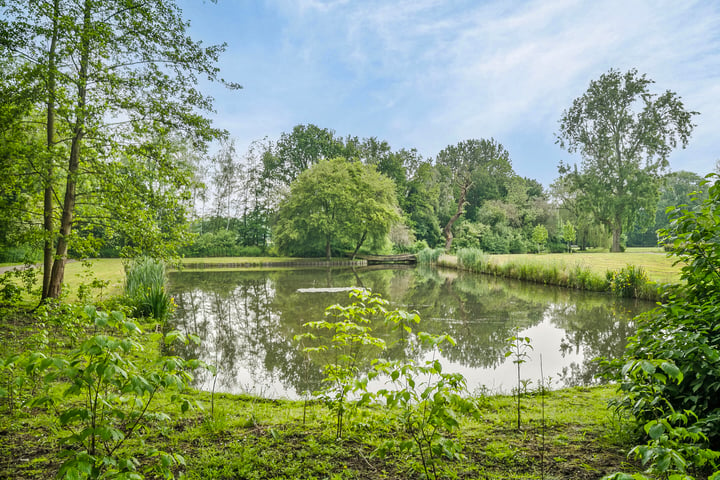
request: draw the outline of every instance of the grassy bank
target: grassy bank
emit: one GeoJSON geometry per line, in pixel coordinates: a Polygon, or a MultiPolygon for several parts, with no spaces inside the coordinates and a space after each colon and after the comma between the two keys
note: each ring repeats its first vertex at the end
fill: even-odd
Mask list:
{"type": "MultiPolygon", "coordinates": [[[[215,395],[215,412],[209,412],[210,399],[208,393],[194,393],[206,406],[205,412],[181,415],[178,411],[170,412],[172,420],[159,426],[157,433],[146,441],[184,455],[187,466],[174,469],[189,479],[420,479],[418,459],[402,454],[379,457],[373,452],[388,438],[398,435],[382,410],[369,408],[356,411],[356,425],[341,440],[336,440],[330,414],[320,405],[312,404],[305,408],[301,402],[274,401],[221,394],[215,395]]],[[[610,387],[588,389],[570,389],[550,393],[545,398],[545,429],[541,421],[540,397],[523,398],[523,415],[526,420],[520,431],[516,428],[514,399],[507,397],[487,397],[481,400],[482,419],[478,422],[460,418],[461,428],[457,438],[463,445],[461,458],[444,460],[442,466],[445,471],[441,478],[479,479],[596,479],[621,469],[627,470],[621,425],[608,412],[605,401],[613,394],[610,387]]],[[[54,476],[59,464],[53,419],[41,411],[0,418],[0,477],[10,479],[46,479],[54,476]]]]}
{"type": "Polygon", "coordinates": [[[460,249],[455,256],[444,254],[440,250],[421,252],[419,262],[435,264],[442,267],[453,268],[544,284],[591,291],[605,292],[612,291],[621,296],[654,301],[661,299],[662,285],[680,282],[680,265],[673,265],[674,260],[659,252],[653,251],[642,251],[623,253],[523,254],[509,255],[488,255],[476,249],[460,249]]]}
{"type": "MultiPolygon", "coordinates": [[[[204,409],[183,413],[165,393],[156,399],[152,409],[169,414],[170,420],[153,422],[151,432],[144,440],[145,444],[181,454],[187,464],[173,469],[189,479],[268,479],[283,478],[306,479],[421,479],[420,459],[411,454],[395,452],[380,457],[375,451],[387,440],[405,435],[393,420],[396,413],[380,406],[350,410],[346,432],[342,439],[336,439],[332,413],[319,403],[265,399],[185,390],[184,397],[197,401],[204,409]]],[[[459,417],[460,427],[454,439],[462,444],[462,455],[456,458],[443,458],[439,466],[442,478],[477,479],[594,479],[621,469],[628,471],[625,454],[628,449],[622,423],[608,410],[606,401],[614,395],[613,387],[562,389],[542,396],[532,393],[521,398],[522,422],[518,430],[515,398],[505,396],[479,396],[480,418],[459,417]]],[[[21,408],[0,417],[0,479],[47,479],[55,475],[60,465],[57,418],[40,408],[21,408]]],[[[142,448],[138,440],[127,445],[129,453],[142,448]]],[[[147,342],[158,342],[158,334],[148,334],[147,342]]]]}
{"type": "Polygon", "coordinates": [[[618,271],[629,264],[643,268],[651,281],[662,284],[667,283],[677,283],[680,279],[680,265],[673,265],[674,259],[669,257],[659,249],[630,249],[622,253],[613,253],[603,252],[593,253],[575,252],[571,254],[509,255],[495,255],[491,256],[493,263],[502,264],[514,261],[520,261],[536,263],[547,265],[557,264],[567,268],[583,267],[598,275],[603,276],[606,271],[618,271]]]}
{"type": "MultiPolygon", "coordinates": [[[[642,268],[651,283],[638,293],[639,298],[654,300],[659,298],[655,285],[679,282],[680,265],[673,265],[673,259],[668,257],[659,249],[631,249],[624,253],[595,253],[549,254],[483,255],[474,252],[471,259],[464,259],[454,255],[436,255],[425,258],[422,251],[419,255],[419,261],[451,268],[461,268],[477,272],[541,283],[594,291],[608,291],[610,287],[608,280],[608,272],[618,272],[630,265],[642,268]]],[[[108,283],[102,289],[94,288],[93,293],[96,298],[121,294],[124,278],[123,259],[92,259],[88,265],[84,262],[67,263],[65,281],[68,301],[77,301],[79,289],[84,285],[89,287],[96,278],[108,283]]],[[[280,265],[317,260],[287,257],[208,257],[183,259],[181,264],[188,268],[211,270],[227,270],[229,265],[234,268],[253,269],[272,268],[273,264],[280,265]]]]}

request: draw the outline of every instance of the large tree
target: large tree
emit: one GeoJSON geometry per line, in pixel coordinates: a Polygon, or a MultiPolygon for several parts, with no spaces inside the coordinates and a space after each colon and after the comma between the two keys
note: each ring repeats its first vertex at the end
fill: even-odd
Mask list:
{"type": "Polygon", "coordinates": [[[179,8],[170,0],[133,1],[129,0],[1,0],[0,5],[0,55],[11,59],[12,73],[4,77],[15,101],[29,101],[44,120],[46,155],[19,156],[16,160],[26,162],[44,189],[42,224],[45,244],[43,298],[57,298],[61,293],[65,262],[76,238],[75,227],[82,222],[89,231],[94,223],[111,230],[125,230],[131,245],[157,247],[167,244],[169,226],[177,225],[184,213],[173,192],[187,187],[187,177],[176,160],[173,138],[183,137],[198,147],[221,135],[203,114],[212,110],[212,100],[197,89],[198,77],[218,81],[217,59],[224,46],[204,47],[190,38],[179,8]]]}
{"type": "Polygon", "coordinates": [[[655,82],[633,70],[623,73],[614,69],[592,81],[587,91],[573,102],[572,106],[562,116],[557,142],[570,153],[580,152],[582,159],[580,168],[560,164],[560,174],[566,176],[584,208],[612,232],[612,252],[621,251],[621,235],[639,220],[641,211],[654,212],[657,201],[660,177],[667,168],[670,152],[680,144],[684,148],[687,144],[693,128],[692,117],[697,113],[686,110],[678,95],[670,91],[659,94],[651,93],[650,87],[655,82]]]}
{"type": "Polygon", "coordinates": [[[367,239],[380,240],[388,234],[390,227],[400,220],[393,182],[376,170],[374,166],[337,158],[319,162],[299,175],[292,185],[288,197],[280,204],[273,236],[277,245],[283,252],[313,254],[319,247],[324,251],[326,258],[331,259],[332,249],[349,248],[354,250],[353,257],[367,239]]]}
{"type": "Polygon", "coordinates": [[[510,178],[513,174],[508,152],[504,147],[493,139],[488,140],[484,139],[478,140],[473,139],[460,142],[456,145],[450,145],[437,154],[436,163],[439,167],[444,167],[448,173],[454,192],[455,211],[447,222],[443,230],[446,241],[445,247],[448,251],[452,245],[453,236],[452,229],[453,225],[464,212],[469,191],[475,184],[490,184],[489,180],[500,178],[510,178]]]}

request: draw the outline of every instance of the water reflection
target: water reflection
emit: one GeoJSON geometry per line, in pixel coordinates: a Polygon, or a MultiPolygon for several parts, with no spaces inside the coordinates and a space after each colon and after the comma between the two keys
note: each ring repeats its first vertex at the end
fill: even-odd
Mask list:
{"type": "MultiPolygon", "coordinates": [[[[419,329],[438,334],[449,333],[458,344],[444,348],[443,362],[447,370],[465,373],[471,389],[486,386],[493,390],[509,391],[513,384],[514,365],[505,358],[506,340],[517,329],[532,339],[531,361],[523,367],[523,377],[535,381],[540,378],[540,359],[542,355],[545,376],[551,376],[555,385],[586,385],[592,383],[597,366],[589,360],[597,356],[615,357],[621,355],[627,337],[633,333],[633,316],[654,306],[649,303],[620,300],[610,296],[560,289],[453,271],[418,268],[414,269],[308,269],[261,271],[173,272],[170,279],[178,309],[175,316],[178,328],[197,335],[204,341],[199,347],[190,347],[181,354],[197,357],[218,366],[218,376],[200,375],[197,380],[199,388],[276,397],[296,398],[319,387],[322,376],[321,360],[307,358],[292,337],[304,331],[304,322],[323,319],[325,307],[335,303],[347,304],[348,292],[302,292],[297,289],[363,286],[391,301],[393,307],[418,311],[423,319],[419,329]]],[[[373,334],[386,337],[393,334],[379,326],[373,334]]],[[[401,348],[385,353],[389,357],[405,355],[401,348]]]]}

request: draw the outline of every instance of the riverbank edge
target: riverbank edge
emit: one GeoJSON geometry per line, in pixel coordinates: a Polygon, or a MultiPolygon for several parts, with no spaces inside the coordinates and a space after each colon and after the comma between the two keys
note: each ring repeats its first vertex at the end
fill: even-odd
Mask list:
{"type": "MultiPolygon", "coordinates": [[[[577,265],[572,266],[565,264],[544,265],[540,263],[507,261],[501,262],[492,261],[492,256],[469,263],[464,261],[458,256],[443,253],[426,263],[439,267],[536,283],[540,284],[557,286],[569,289],[591,291],[601,293],[613,293],[612,280],[621,272],[608,270],[605,275],[601,276],[587,269],[577,265]]],[[[661,285],[649,279],[645,279],[630,287],[620,296],[655,302],[660,301],[665,293],[666,285],[661,285]]],[[[627,267],[638,268],[631,265],[627,267]]]]}
{"type": "MultiPolygon", "coordinates": [[[[419,479],[417,460],[400,451],[381,458],[374,452],[389,438],[402,434],[394,420],[396,413],[380,405],[351,409],[346,436],[336,440],[333,412],[319,400],[272,399],[239,394],[217,393],[189,387],[180,394],[202,408],[183,413],[171,390],[158,394],[149,412],[169,415],[170,420],[160,423],[153,422],[148,434],[129,443],[126,451],[141,458],[146,446],[173,451],[185,457],[187,466],[175,466],[175,474],[183,473],[187,479],[215,478],[326,478],[343,479],[360,478],[419,479]]],[[[481,391],[466,394],[478,400],[481,418],[459,417],[462,427],[453,438],[463,444],[461,457],[443,460],[443,466],[464,479],[531,479],[544,478],[588,480],[626,468],[626,453],[630,445],[626,422],[615,415],[606,402],[617,395],[615,386],[562,388],[542,395],[531,388],[521,396],[522,425],[517,427],[517,404],[514,396],[481,391]]],[[[60,465],[59,426],[55,417],[41,408],[24,407],[0,416],[0,460],[0,478],[46,479],[54,476],[60,465]]],[[[163,324],[150,321],[141,324],[142,361],[160,355],[163,324]]],[[[28,317],[26,322],[12,322],[2,332],[17,341],[19,333],[33,331],[35,323],[28,317]]],[[[55,354],[69,351],[72,345],[57,334],[50,334],[55,354]]],[[[14,341],[3,344],[21,346],[14,341]]]]}
{"type": "MultiPolygon", "coordinates": [[[[175,474],[187,479],[224,478],[270,479],[275,478],[309,479],[314,478],[351,479],[355,478],[420,479],[417,460],[397,451],[381,458],[375,452],[388,438],[400,434],[394,430],[392,413],[377,405],[348,411],[346,436],[335,439],[334,413],[319,401],[273,399],[225,393],[214,393],[192,389],[183,393],[185,397],[198,403],[203,408],[182,414],[166,393],[159,395],[153,409],[169,415],[171,419],[159,427],[155,435],[129,443],[128,452],[142,459],[143,447],[154,447],[172,451],[184,457],[186,465],[174,467],[175,474]]],[[[626,424],[608,408],[607,401],[615,395],[615,386],[564,388],[541,395],[531,393],[521,397],[522,424],[519,430],[516,423],[516,399],[508,395],[491,395],[479,397],[481,419],[459,418],[461,428],[454,438],[463,445],[460,458],[442,460],[442,467],[464,479],[536,479],[540,478],[590,480],[619,471],[640,471],[639,464],[628,463],[627,454],[631,444],[626,424]]],[[[0,423],[0,478],[36,480],[54,477],[59,467],[57,425],[53,416],[36,411],[1,416],[0,423]]]]}

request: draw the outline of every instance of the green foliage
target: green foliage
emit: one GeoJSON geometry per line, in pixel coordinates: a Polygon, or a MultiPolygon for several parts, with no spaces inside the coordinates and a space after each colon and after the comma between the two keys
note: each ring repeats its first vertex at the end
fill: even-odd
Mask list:
{"type": "Polygon", "coordinates": [[[139,257],[126,266],[125,295],[134,307],[136,315],[148,317],[163,321],[171,314],[174,307],[173,300],[166,291],[166,281],[165,266],[162,261],[148,257],[139,257]]]}
{"type": "Polygon", "coordinates": [[[24,295],[31,295],[37,282],[37,271],[33,268],[26,268],[14,269],[4,273],[0,274],[0,304],[7,305],[16,305],[22,302],[24,295]]]}
{"type": "Polygon", "coordinates": [[[536,244],[538,253],[542,250],[548,239],[548,232],[547,228],[543,225],[538,225],[533,228],[531,239],[536,244]]]}
{"type": "Polygon", "coordinates": [[[341,138],[337,137],[333,130],[316,126],[312,124],[306,125],[296,125],[291,133],[283,133],[273,149],[263,156],[263,176],[267,179],[288,186],[305,171],[321,161],[339,157],[353,158],[348,153],[341,138]]]}
{"type": "Polygon", "coordinates": [[[222,229],[215,232],[210,232],[204,233],[195,238],[192,243],[181,251],[188,257],[243,257],[262,256],[266,253],[262,247],[255,245],[240,245],[238,236],[234,232],[222,229]]]}
{"type": "MultiPolygon", "coordinates": [[[[90,327],[96,333],[84,339],[68,356],[48,356],[38,351],[30,355],[26,364],[27,373],[41,375],[47,387],[44,393],[33,401],[33,406],[46,406],[56,413],[60,430],[66,433],[59,439],[63,449],[60,455],[64,460],[58,473],[61,478],[144,478],[138,459],[123,449],[129,439],[140,434],[149,423],[166,421],[169,417],[163,413],[151,413],[149,406],[160,389],[178,392],[171,397],[185,412],[191,405],[179,395],[191,378],[190,371],[203,365],[195,360],[186,361],[177,357],[163,356],[155,360],[141,357],[142,347],[139,341],[140,328],[119,312],[99,312],[91,305],[83,310],[90,327]],[[64,384],[62,391],[55,388],[58,383],[64,384]]],[[[151,468],[166,478],[173,478],[172,467],[185,462],[179,453],[160,451],[154,448],[146,448],[145,455],[149,458],[157,458],[156,465],[151,468]]],[[[170,332],[164,337],[169,349],[175,341],[189,341],[178,332],[170,332]]]]}
{"type": "Polygon", "coordinates": [[[485,253],[478,249],[464,248],[457,251],[456,255],[459,267],[465,270],[476,272],[482,272],[486,270],[489,262],[489,257],[485,253]]]}
{"type": "Polygon", "coordinates": [[[561,235],[562,239],[566,242],[567,246],[567,251],[572,253],[572,245],[575,241],[577,237],[576,227],[571,222],[567,222],[563,222],[561,228],[561,235]]]}
{"type": "Polygon", "coordinates": [[[649,288],[650,281],[648,275],[642,267],[632,265],[628,265],[617,272],[608,272],[611,291],[619,296],[629,298],[644,298],[643,292],[649,288]]]}
{"type": "Polygon", "coordinates": [[[28,245],[12,246],[8,245],[7,239],[4,239],[0,248],[0,263],[7,263],[22,264],[28,262],[26,261],[36,262],[40,261],[41,257],[40,252],[28,245]]]}
{"type": "Polygon", "coordinates": [[[446,250],[451,250],[453,239],[453,225],[464,213],[468,199],[472,198],[474,206],[479,206],[487,196],[489,192],[494,192],[489,198],[499,198],[505,182],[514,176],[508,152],[501,144],[492,139],[470,139],[448,146],[437,154],[436,164],[447,171],[455,207],[448,219],[443,231],[446,241],[445,246],[446,250]]]}
{"type": "MultiPolygon", "coordinates": [[[[222,134],[202,115],[212,110],[212,99],[197,91],[198,80],[221,81],[216,63],[225,46],[206,46],[188,37],[188,25],[175,2],[162,0],[134,5],[132,9],[122,0],[76,2],[65,0],[8,0],[0,4],[0,55],[3,59],[3,103],[15,114],[3,116],[3,130],[24,128],[25,149],[12,145],[12,161],[27,175],[24,187],[32,187],[18,213],[38,243],[44,243],[44,267],[43,298],[57,298],[61,295],[65,262],[69,255],[85,256],[119,237],[123,239],[122,252],[127,255],[148,251],[158,256],[171,256],[187,238],[185,218],[192,180],[183,146],[199,149],[222,134]],[[26,128],[33,123],[42,128],[26,128]]],[[[0,222],[20,203],[14,202],[0,213],[0,222]]],[[[238,85],[222,82],[232,89],[238,85]]]]}
{"type": "MultiPolygon", "coordinates": [[[[340,439],[343,434],[343,422],[347,406],[346,402],[348,395],[364,387],[363,383],[358,381],[363,357],[369,354],[368,347],[382,350],[386,347],[384,341],[371,335],[373,318],[382,318],[387,314],[386,307],[388,302],[364,289],[354,289],[349,293],[353,301],[349,306],[333,305],[326,309],[326,316],[336,319],[310,322],[304,323],[305,327],[320,330],[329,330],[333,336],[328,343],[304,348],[305,353],[319,353],[329,351],[332,359],[324,365],[325,377],[323,381],[326,385],[325,389],[313,393],[323,399],[336,416],[336,438],[340,439]]],[[[319,338],[309,332],[295,337],[296,341],[315,341],[319,338]]]]}
{"type": "Polygon", "coordinates": [[[383,241],[389,232],[391,225],[400,221],[393,182],[377,171],[374,166],[348,161],[342,158],[336,158],[319,162],[301,173],[291,186],[289,196],[282,201],[278,209],[277,220],[273,230],[274,240],[282,253],[313,252],[317,255],[322,252],[329,260],[333,250],[350,249],[357,253],[366,240],[383,241]]]}
{"type": "Polygon", "coordinates": [[[582,155],[581,169],[560,165],[560,171],[581,210],[609,228],[613,236],[612,251],[619,252],[622,233],[638,222],[650,223],[653,219],[641,217],[640,212],[654,212],[658,199],[661,173],[667,168],[669,155],[677,145],[686,146],[693,128],[692,118],[697,112],[687,111],[679,97],[669,90],[659,95],[650,92],[649,86],[654,82],[634,69],[624,73],[612,69],[590,83],[587,91],[573,102],[571,108],[563,113],[557,142],[571,153],[578,152],[582,155]]]}
{"type": "Polygon", "coordinates": [[[437,249],[426,248],[416,253],[417,263],[422,264],[428,265],[435,264],[440,256],[445,252],[443,248],[435,248],[437,249]]]}
{"type": "Polygon", "coordinates": [[[330,360],[324,365],[326,389],[315,393],[322,398],[336,416],[336,438],[342,438],[344,416],[349,405],[365,405],[374,401],[384,406],[394,422],[399,426],[404,435],[386,441],[374,452],[381,457],[395,450],[405,453],[416,454],[419,458],[422,471],[426,478],[444,478],[441,459],[460,459],[461,444],[449,436],[459,429],[459,414],[478,415],[478,409],[475,400],[467,398],[466,383],[463,375],[445,373],[440,362],[434,358],[443,343],[455,344],[449,335],[433,335],[423,332],[414,333],[413,326],[421,321],[417,314],[399,310],[389,311],[387,301],[365,289],[353,289],[350,294],[352,301],[349,306],[334,305],[326,308],[326,315],[336,319],[305,323],[305,327],[331,331],[332,338],[324,342],[314,334],[308,333],[296,336],[296,341],[321,342],[316,346],[304,347],[305,352],[319,356],[330,354],[330,360]],[[397,344],[405,351],[406,360],[390,362],[373,355],[389,347],[385,341],[371,335],[373,321],[382,321],[401,334],[397,344]],[[386,387],[375,393],[368,392],[368,381],[384,379],[386,387]],[[420,363],[413,360],[426,350],[433,351],[433,358],[420,363]],[[353,403],[348,397],[355,394],[353,403]],[[363,370],[369,371],[368,375],[362,375],[363,370]]]}
{"type": "Polygon", "coordinates": [[[516,389],[517,411],[517,427],[519,431],[521,428],[521,406],[520,399],[522,390],[521,369],[521,364],[525,363],[530,358],[529,351],[533,350],[530,337],[524,336],[520,336],[516,331],[516,334],[506,340],[509,346],[509,350],[505,354],[505,358],[512,357],[514,365],[516,363],[517,373],[517,385],[516,389]]]}
{"type": "Polygon", "coordinates": [[[656,309],[639,318],[637,335],[630,339],[624,360],[606,364],[608,375],[621,381],[622,396],[616,403],[616,407],[632,415],[636,421],[636,428],[646,436],[648,444],[634,448],[633,453],[649,465],[649,471],[684,475],[689,468],[717,467],[716,461],[720,445],[720,335],[718,327],[718,299],[720,295],[720,276],[716,268],[720,259],[720,248],[716,239],[720,228],[720,187],[714,175],[707,178],[715,181],[709,189],[709,196],[698,209],[682,206],[670,209],[671,226],[661,234],[664,242],[683,263],[681,275],[685,283],[674,287],[668,291],[664,300],[656,309]]]}
{"type": "Polygon", "coordinates": [[[628,236],[628,246],[658,246],[658,230],[667,229],[670,225],[670,219],[668,215],[668,208],[683,205],[699,206],[707,197],[707,184],[702,176],[683,170],[668,173],[663,179],[660,189],[660,195],[656,211],[653,218],[655,224],[646,231],[637,226],[628,236]]]}
{"type": "MultiPolygon", "coordinates": [[[[377,362],[375,374],[381,373],[388,377],[388,383],[394,387],[381,389],[377,395],[392,412],[396,412],[395,419],[402,430],[409,438],[404,437],[388,439],[375,450],[377,455],[384,456],[393,451],[418,455],[425,478],[446,478],[449,472],[445,471],[442,460],[457,460],[462,458],[462,444],[453,436],[460,428],[459,414],[480,417],[477,403],[467,396],[466,381],[462,375],[443,372],[442,365],[439,361],[432,358],[421,364],[413,362],[377,362]]],[[[453,344],[452,338],[446,335],[437,336],[419,333],[417,337],[420,344],[437,352],[442,344],[446,342],[453,344]]]]}

